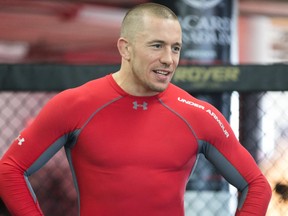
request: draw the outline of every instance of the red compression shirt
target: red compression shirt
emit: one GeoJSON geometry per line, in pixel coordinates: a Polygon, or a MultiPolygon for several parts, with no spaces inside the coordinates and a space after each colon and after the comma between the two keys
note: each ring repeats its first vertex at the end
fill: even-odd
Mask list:
{"type": "Polygon", "coordinates": [[[42,214],[27,177],[36,171],[60,149],[65,146],[79,201],[79,215],[84,216],[116,216],[120,215],[131,216],[184,216],[184,196],[186,184],[193,168],[198,154],[202,152],[209,161],[213,163],[225,178],[239,190],[241,195],[238,206],[237,215],[264,215],[271,195],[270,187],[251,156],[239,143],[225,119],[216,109],[207,103],[196,99],[184,91],[172,84],[163,92],[156,96],[148,97],[137,97],[129,95],[123,91],[110,75],[87,83],[80,87],[64,91],[49,101],[29,127],[23,130],[3,157],[0,166],[0,195],[13,215],[25,216],[38,215],[42,214]]]}

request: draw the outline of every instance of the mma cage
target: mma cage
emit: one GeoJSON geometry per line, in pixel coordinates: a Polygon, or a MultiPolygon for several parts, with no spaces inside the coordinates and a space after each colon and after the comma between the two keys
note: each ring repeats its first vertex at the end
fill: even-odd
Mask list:
{"type": "MultiPolygon", "coordinates": [[[[288,211],[287,194],[286,197],[277,190],[277,186],[288,190],[288,64],[276,64],[272,65],[232,65],[210,66],[180,66],[172,81],[176,85],[180,86],[191,94],[199,96],[203,99],[217,97],[221,100],[221,111],[226,112],[225,116],[230,123],[236,135],[242,144],[251,154],[269,181],[273,192],[267,215],[286,215],[288,211]]],[[[107,66],[81,65],[22,64],[21,64],[1,64],[0,72],[0,158],[13,140],[17,137],[19,132],[30,123],[42,107],[49,99],[62,90],[80,85],[90,80],[101,77],[118,70],[118,65],[107,66]]],[[[185,198],[185,210],[187,216],[226,216],[233,215],[237,205],[237,192],[235,188],[227,183],[205,159],[200,157],[195,171],[188,183],[185,198]],[[202,170],[201,166],[206,166],[202,170]]],[[[72,179],[64,151],[62,150],[37,172],[29,178],[45,215],[62,215],[77,216],[77,201],[72,179]]],[[[3,202],[0,202],[0,216],[8,216],[9,214],[3,202]]]]}

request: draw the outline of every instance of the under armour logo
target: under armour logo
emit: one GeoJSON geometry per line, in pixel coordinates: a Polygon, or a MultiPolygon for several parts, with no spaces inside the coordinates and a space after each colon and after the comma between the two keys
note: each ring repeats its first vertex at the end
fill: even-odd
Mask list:
{"type": "Polygon", "coordinates": [[[147,105],[148,107],[148,103],[144,102],[142,103],[144,104],[138,104],[137,101],[134,101],[133,104],[133,109],[137,110],[139,108],[137,107],[142,107],[143,110],[147,110],[148,109],[147,105]]]}
{"type": "Polygon", "coordinates": [[[18,145],[20,145],[21,146],[24,142],[26,140],[22,137],[23,138],[19,137],[22,135],[19,135],[16,140],[18,140],[18,145]]]}

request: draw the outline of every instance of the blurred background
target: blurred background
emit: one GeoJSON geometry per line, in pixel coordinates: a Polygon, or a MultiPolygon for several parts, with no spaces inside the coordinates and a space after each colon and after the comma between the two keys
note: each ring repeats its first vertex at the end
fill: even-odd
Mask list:
{"type": "MultiPolygon", "coordinates": [[[[288,0],[281,0],[159,0],[155,1],[141,0],[78,0],[70,1],[54,0],[46,1],[14,0],[10,1],[0,0],[0,158],[22,129],[30,124],[33,119],[49,99],[62,90],[79,85],[91,79],[100,77],[117,70],[121,60],[116,47],[121,22],[127,10],[139,3],[150,2],[160,3],[169,7],[178,15],[183,31],[183,46],[179,68],[172,82],[183,88],[196,97],[208,101],[217,107],[229,121],[240,141],[252,155],[267,177],[273,189],[273,195],[267,215],[272,216],[281,216],[288,215],[288,204],[286,198],[275,190],[277,184],[288,189],[288,91],[288,66],[288,0]]],[[[194,174],[188,182],[185,203],[186,216],[213,216],[234,215],[237,198],[237,191],[223,179],[209,162],[200,157],[194,174]]],[[[77,199],[64,151],[61,151],[30,179],[45,215],[77,215],[77,199]]],[[[4,203],[0,202],[0,216],[9,215],[4,203]]]]}
{"type": "MultiPolygon", "coordinates": [[[[13,63],[26,62],[53,62],[87,64],[104,64],[119,63],[120,59],[115,45],[119,33],[119,29],[123,16],[127,9],[137,4],[150,1],[146,0],[89,0],[91,1],[80,0],[67,1],[57,0],[43,1],[15,0],[10,1],[0,0],[0,61],[5,63],[9,62],[13,63]]],[[[233,15],[238,17],[234,21],[234,27],[238,27],[238,32],[232,43],[238,43],[239,63],[266,63],[283,61],[287,61],[287,25],[288,6],[286,0],[241,0],[233,2],[233,15]]],[[[157,1],[175,8],[180,4],[185,5],[188,0],[178,1],[157,1]]],[[[177,10],[178,14],[195,12],[195,10],[185,11],[180,5],[177,10]]],[[[210,1],[193,0],[199,4],[210,4],[204,2],[214,2],[210,1]]],[[[225,10],[232,10],[230,4],[225,10]]]]}

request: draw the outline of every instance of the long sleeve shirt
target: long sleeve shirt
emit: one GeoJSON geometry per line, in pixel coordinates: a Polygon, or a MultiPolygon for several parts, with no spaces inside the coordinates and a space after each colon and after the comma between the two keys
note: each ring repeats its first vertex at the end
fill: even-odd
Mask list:
{"type": "Polygon", "coordinates": [[[172,84],[163,92],[155,96],[143,97],[132,96],[123,91],[113,79],[112,75],[91,81],[79,87],[66,90],[58,94],[46,104],[30,126],[24,129],[11,145],[1,160],[0,167],[0,195],[11,213],[16,216],[35,215],[43,215],[29,181],[28,177],[40,168],[58,151],[64,146],[78,196],[79,210],[79,216],[115,216],[119,215],[132,216],[184,216],[184,195],[187,181],[195,165],[199,154],[203,154],[220,172],[227,181],[239,190],[239,200],[236,215],[264,216],[271,196],[271,189],[266,179],[249,153],[238,141],[228,123],[218,110],[208,103],[204,102],[193,97],[187,92],[172,84]]]}

